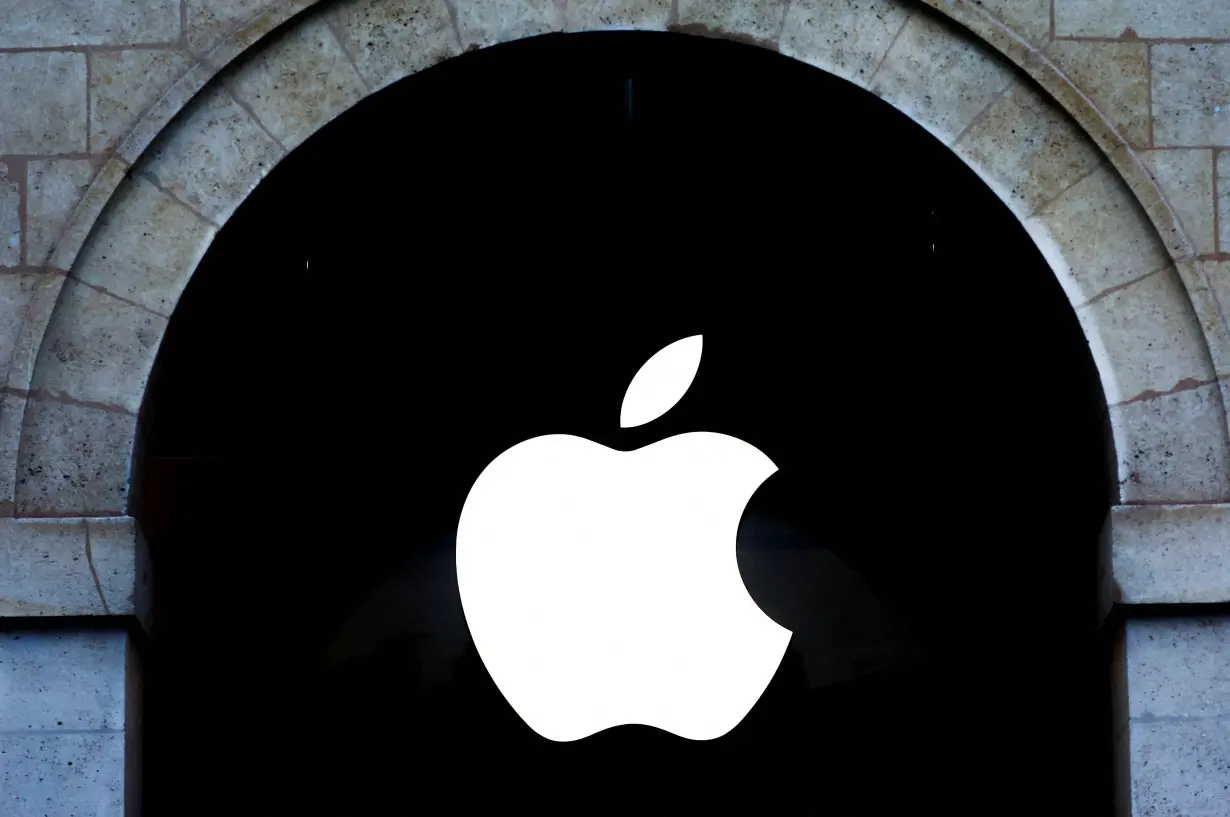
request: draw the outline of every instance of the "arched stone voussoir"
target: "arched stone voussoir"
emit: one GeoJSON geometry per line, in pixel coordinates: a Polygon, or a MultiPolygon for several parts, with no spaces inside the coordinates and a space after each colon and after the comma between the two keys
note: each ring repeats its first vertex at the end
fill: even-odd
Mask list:
{"type": "MultiPolygon", "coordinates": [[[[868,85],[869,90],[907,115],[946,145],[951,146],[1018,78],[1013,66],[965,31],[932,14],[919,12],[911,15],[895,38],[868,85]]],[[[1018,151],[1022,140],[1014,140],[1005,148],[1018,151]]]]}
{"type": "Polygon", "coordinates": [[[779,53],[811,65],[867,89],[888,51],[916,9],[912,4],[898,0],[869,0],[858,4],[825,0],[793,0],[786,15],[779,43],[779,53]]]}
{"type": "Polygon", "coordinates": [[[1041,208],[1024,223],[1055,273],[1073,305],[1079,307],[1133,281],[1172,265],[1172,260],[1138,201],[1110,164],[1103,164],[1041,208]]]}
{"type": "Polygon", "coordinates": [[[1225,331],[1216,294],[1207,286],[1193,308],[1192,276],[1174,266],[1174,242],[1160,239],[1153,210],[1165,204],[1153,186],[1141,194],[1124,182],[1122,167],[1135,167],[1131,152],[1110,152],[1115,135],[1030,42],[962,0],[949,8],[952,17],[968,16],[970,31],[952,23],[919,0],[581,0],[560,5],[548,0],[340,0],[318,5],[296,0],[273,8],[213,49],[187,81],[197,84],[211,64],[227,65],[198,95],[169,93],[103,172],[114,192],[96,223],[75,216],[57,257],[72,266],[62,290],[24,330],[32,366],[28,389],[9,378],[9,390],[24,406],[15,472],[14,501],[18,515],[126,514],[137,415],[167,319],[217,230],[285,153],[377,89],[464,51],[555,31],[666,30],[754,43],[830,71],[877,94],[952,148],[1021,217],[1063,285],[1090,339],[1110,408],[1123,502],[1207,502],[1225,498],[1230,484],[1225,409],[1207,333],[1225,331]],[[1079,127],[1063,108],[1098,120],[1079,127]],[[1067,90],[1067,104],[1050,98],[1067,90]],[[273,27],[301,10],[286,26],[273,27]]]}
{"type": "Polygon", "coordinates": [[[138,427],[137,415],[106,407],[86,405],[34,394],[27,400],[23,421],[22,438],[16,465],[16,515],[22,517],[123,516],[128,504],[132,462],[138,427]]]}
{"type": "Polygon", "coordinates": [[[31,395],[136,415],[139,411],[149,375],[152,370],[160,341],[169,325],[166,317],[70,277],[64,284],[57,307],[49,324],[31,385],[31,395]]]}
{"type": "Polygon", "coordinates": [[[219,82],[238,104],[250,111],[259,127],[284,151],[291,149],[371,93],[369,83],[358,71],[331,24],[328,6],[316,6],[296,18],[296,24],[280,29],[262,42],[260,47],[247,52],[219,75],[219,82]]]}
{"type": "Polygon", "coordinates": [[[1230,494],[1230,482],[1226,479],[1230,469],[1220,383],[1182,384],[1175,392],[1109,407],[1110,421],[1115,434],[1120,505],[1204,504],[1224,502],[1230,494]]]}

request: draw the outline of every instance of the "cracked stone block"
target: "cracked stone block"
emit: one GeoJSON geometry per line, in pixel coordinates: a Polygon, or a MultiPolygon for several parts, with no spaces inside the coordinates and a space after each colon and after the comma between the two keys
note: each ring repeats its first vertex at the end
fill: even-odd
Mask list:
{"type": "Polygon", "coordinates": [[[8,518],[0,520],[0,616],[23,616],[104,615],[105,610],[86,550],[86,527],[81,520],[23,520],[8,518]]]}
{"type": "Polygon", "coordinates": [[[143,554],[138,552],[138,539],[134,521],[127,517],[89,519],[0,519],[0,616],[47,616],[136,615],[148,589],[148,576],[144,575],[143,554]]]}

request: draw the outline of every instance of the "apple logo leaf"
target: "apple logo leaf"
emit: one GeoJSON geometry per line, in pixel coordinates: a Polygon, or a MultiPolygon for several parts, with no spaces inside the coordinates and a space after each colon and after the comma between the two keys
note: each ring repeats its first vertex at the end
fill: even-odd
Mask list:
{"type": "Polygon", "coordinates": [[[622,404],[620,424],[622,428],[637,427],[658,418],[675,405],[683,396],[691,385],[698,370],[702,351],[702,335],[695,335],[674,342],[660,350],[646,361],[630,382],[622,404]]]}

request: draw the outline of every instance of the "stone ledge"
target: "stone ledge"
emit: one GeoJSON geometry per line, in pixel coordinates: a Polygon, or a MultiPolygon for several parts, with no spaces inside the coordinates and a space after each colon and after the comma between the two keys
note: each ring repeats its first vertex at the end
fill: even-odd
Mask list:
{"type": "Polygon", "coordinates": [[[1113,579],[1111,601],[1122,604],[1196,604],[1230,602],[1230,504],[1118,506],[1111,509],[1109,520],[1111,575],[1113,579]]]}
{"type": "Polygon", "coordinates": [[[135,616],[149,629],[149,567],[146,550],[134,519],[128,517],[50,519],[0,518],[0,617],[89,616],[135,616]]]}

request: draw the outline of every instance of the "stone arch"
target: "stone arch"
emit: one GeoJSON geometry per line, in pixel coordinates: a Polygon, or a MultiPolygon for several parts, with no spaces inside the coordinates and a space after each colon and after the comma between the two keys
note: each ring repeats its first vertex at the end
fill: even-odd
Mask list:
{"type": "Polygon", "coordinates": [[[12,514],[25,517],[126,516],[144,390],[175,303],[218,229],[273,165],[307,137],[360,100],[403,77],[465,51],[554,31],[638,29],[723,37],[770,48],[851,81],[898,108],[955,151],[1020,217],[1060,279],[1090,341],[1106,394],[1117,460],[1120,504],[1211,503],[1230,498],[1230,448],[1220,382],[1230,345],[1219,305],[1174,214],[1126,142],[1085,96],[1034,47],[977,5],[959,0],[828,2],[608,0],[559,5],[549,0],[509,3],[498,0],[292,0],[256,19],[207,55],[143,118],[104,167],[47,260],[49,274],[33,298],[10,369],[0,431],[12,514]],[[925,6],[933,6],[961,24],[957,27],[925,6]]]}

